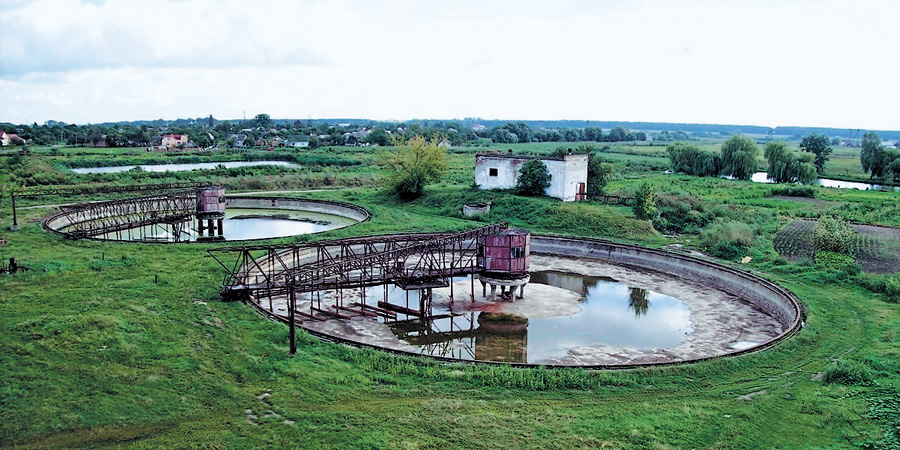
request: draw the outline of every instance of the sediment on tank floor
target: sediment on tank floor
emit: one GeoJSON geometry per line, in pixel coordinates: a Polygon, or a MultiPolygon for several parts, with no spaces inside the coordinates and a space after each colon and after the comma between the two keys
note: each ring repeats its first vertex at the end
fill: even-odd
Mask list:
{"type": "MultiPolygon", "coordinates": [[[[344,318],[319,320],[298,316],[298,324],[315,335],[354,345],[369,346],[402,353],[431,356],[441,360],[491,362],[512,364],[609,368],[681,363],[762,350],[794,334],[802,327],[802,306],[793,294],[759,277],[716,263],[684,255],[597,240],[533,236],[532,281],[524,289],[524,298],[513,301],[490,298],[475,277],[455,277],[448,286],[433,288],[430,299],[434,315],[429,321],[408,315],[386,320],[347,311],[339,312],[344,318]],[[478,316],[487,313],[513,318],[513,322],[487,325],[478,316]],[[616,290],[625,296],[625,303],[603,296],[616,290]]],[[[365,288],[321,291],[297,298],[298,312],[318,305],[376,303],[382,296],[402,305],[407,292],[393,287],[374,286],[365,288]]],[[[280,320],[287,320],[287,297],[278,295],[251,301],[259,310],[280,320]]],[[[416,293],[406,302],[420,301],[416,293]]]]}

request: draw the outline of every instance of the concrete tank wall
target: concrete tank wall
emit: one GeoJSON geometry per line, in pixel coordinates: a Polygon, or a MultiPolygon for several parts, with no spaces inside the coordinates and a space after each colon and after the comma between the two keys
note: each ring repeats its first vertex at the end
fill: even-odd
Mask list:
{"type": "Polygon", "coordinates": [[[790,292],[771,282],[751,274],[698,258],[657,250],[628,245],[581,238],[577,239],[545,236],[532,236],[532,253],[538,253],[601,260],[615,264],[656,271],[710,284],[717,288],[735,295],[753,304],[762,311],[776,319],[784,329],[778,339],[797,330],[803,319],[802,307],[798,299],[790,292]]]}
{"type": "Polygon", "coordinates": [[[340,216],[361,222],[368,220],[371,216],[364,208],[348,203],[320,200],[298,199],[279,197],[245,196],[238,197],[228,196],[226,200],[226,208],[275,209],[306,211],[340,216]]]}
{"type": "MultiPolygon", "coordinates": [[[[360,222],[369,220],[371,216],[367,210],[359,206],[348,203],[322,200],[297,199],[278,197],[226,197],[224,206],[233,208],[266,209],[276,209],[308,211],[339,216],[360,222]]],[[[44,227],[57,234],[64,234],[61,230],[74,224],[97,220],[110,214],[90,214],[86,211],[72,212],[67,215],[61,212],[47,219],[44,223],[44,227]]],[[[142,202],[143,206],[133,205],[122,205],[117,212],[122,213],[136,213],[148,209],[153,209],[154,204],[161,201],[150,199],[142,202]]],[[[161,209],[162,204],[156,208],[161,209]]],[[[99,238],[93,238],[99,240],[104,240],[99,238]]]]}

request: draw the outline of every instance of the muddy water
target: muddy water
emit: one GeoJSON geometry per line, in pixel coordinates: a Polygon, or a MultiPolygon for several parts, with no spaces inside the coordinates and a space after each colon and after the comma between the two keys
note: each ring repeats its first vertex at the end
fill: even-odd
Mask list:
{"type": "MultiPolygon", "coordinates": [[[[348,226],[356,223],[354,220],[339,216],[303,211],[272,209],[248,209],[228,208],[224,220],[224,240],[242,240],[275,238],[314,233],[348,226]]],[[[175,233],[167,224],[146,226],[100,236],[101,239],[165,242],[176,242],[175,233]]],[[[182,229],[177,240],[183,242],[197,241],[200,237],[195,222],[182,229]]],[[[203,235],[209,235],[207,230],[203,235]]]]}
{"type": "MultiPolygon", "coordinates": [[[[433,308],[436,320],[422,320],[400,314],[397,320],[384,321],[398,338],[418,348],[422,354],[460,359],[528,363],[565,357],[572,348],[602,344],[610,346],[640,349],[664,349],[674,347],[683,342],[686,335],[693,332],[690,311],[684,303],[676,298],[623,283],[610,278],[596,277],[553,271],[531,272],[531,280],[526,289],[526,299],[507,305],[500,303],[483,305],[474,309],[464,300],[449,304],[449,299],[435,298],[433,308]],[[495,311],[521,313],[525,323],[494,322],[482,320],[481,314],[495,311]],[[571,306],[548,317],[542,306],[527,306],[528,301],[538,305],[557,301],[571,306]]],[[[420,299],[417,291],[410,291],[407,303],[407,292],[391,286],[387,292],[391,303],[418,309],[420,299]]],[[[383,300],[383,286],[369,290],[366,297],[383,300]]],[[[467,279],[455,279],[455,286],[465,287],[467,279]]],[[[367,300],[371,304],[377,304],[376,300],[367,300]]],[[[475,281],[477,291],[481,285],[475,281]]]]}

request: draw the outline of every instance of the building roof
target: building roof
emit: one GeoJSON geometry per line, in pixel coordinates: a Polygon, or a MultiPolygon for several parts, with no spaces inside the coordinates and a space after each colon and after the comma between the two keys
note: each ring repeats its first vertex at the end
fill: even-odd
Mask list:
{"type": "Polygon", "coordinates": [[[560,161],[564,161],[566,156],[582,156],[587,157],[587,154],[571,154],[563,156],[551,155],[526,155],[510,153],[504,153],[497,151],[488,151],[486,152],[477,152],[476,157],[500,158],[503,159],[518,159],[522,160],[533,159],[560,161]]]}

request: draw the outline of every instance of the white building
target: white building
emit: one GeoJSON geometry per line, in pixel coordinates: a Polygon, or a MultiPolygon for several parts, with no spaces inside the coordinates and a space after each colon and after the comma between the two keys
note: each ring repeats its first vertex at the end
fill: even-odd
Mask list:
{"type": "Polygon", "coordinates": [[[551,176],[551,185],[545,191],[546,195],[568,201],[584,200],[587,190],[587,177],[588,155],[584,154],[570,154],[563,157],[559,156],[545,156],[541,157],[494,153],[477,153],[476,157],[475,170],[475,184],[482,189],[509,189],[515,187],[521,165],[531,159],[540,159],[546,166],[551,176]]]}

